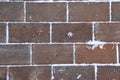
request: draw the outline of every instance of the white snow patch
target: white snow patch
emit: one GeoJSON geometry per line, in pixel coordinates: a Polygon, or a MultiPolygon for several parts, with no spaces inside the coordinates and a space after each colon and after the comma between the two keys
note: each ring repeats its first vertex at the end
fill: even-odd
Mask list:
{"type": "Polygon", "coordinates": [[[80,74],[75,78],[80,79],[82,75],[80,74]]]}
{"type": "Polygon", "coordinates": [[[101,49],[104,49],[104,44],[107,44],[105,42],[97,41],[91,41],[91,40],[86,43],[91,46],[87,46],[85,47],[92,50],[96,50],[94,49],[98,47],[101,49]]]}
{"type": "Polygon", "coordinates": [[[67,36],[70,38],[74,35],[73,34],[72,32],[68,32],[67,36]]]}

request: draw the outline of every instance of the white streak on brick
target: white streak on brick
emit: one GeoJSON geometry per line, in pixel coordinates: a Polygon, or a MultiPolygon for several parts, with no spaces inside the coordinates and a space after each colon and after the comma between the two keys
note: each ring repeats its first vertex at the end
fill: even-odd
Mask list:
{"type": "Polygon", "coordinates": [[[116,52],[117,64],[119,64],[119,53],[118,44],[116,44],[116,52]]]}
{"type": "Polygon", "coordinates": [[[8,80],[9,80],[9,66],[7,66],[7,77],[6,75],[7,79],[8,80]]]}
{"type": "Polygon", "coordinates": [[[54,80],[54,68],[55,67],[51,66],[51,80],[54,80]]]}
{"type": "Polygon", "coordinates": [[[30,44],[30,65],[32,65],[32,59],[33,61],[32,55],[33,57],[32,52],[32,44],[30,44]]]}
{"type": "Polygon", "coordinates": [[[9,29],[8,24],[10,23],[7,23],[6,26],[6,43],[10,42],[9,41],[9,29]]]}
{"type": "Polygon", "coordinates": [[[26,22],[26,1],[24,1],[24,22],[26,22]]]}
{"type": "Polygon", "coordinates": [[[94,27],[95,23],[93,21],[92,26],[92,40],[95,41],[95,29],[94,31],[95,25],[94,27]]]}
{"type": "Polygon", "coordinates": [[[70,38],[74,35],[73,34],[72,32],[68,32],[67,36],[70,38]]]}
{"type": "Polygon", "coordinates": [[[94,69],[95,73],[95,80],[97,80],[97,66],[96,64],[94,69]]]}
{"type": "Polygon", "coordinates": [[[50,23],[50,43],[52,43],[52,23],[50,23]]]}
{"type": "Polygon", "coordinates": [[[69,2],[66,2],[66,6],[67,4],[66,9],[66,22],[69,22],[69,2]]]}
{"type": "Polygon", "coordinates": [[[76,64],[76,48],[74,43],[73,46],[73,63],[76,64]]]}
{"type": "Polygon", "coordinates": [[[111,10],[112,6],[111,1],[109,3],[109,17],[110,21],[109,19],[110,23],[112,20],[112,8],[111,10]]]}

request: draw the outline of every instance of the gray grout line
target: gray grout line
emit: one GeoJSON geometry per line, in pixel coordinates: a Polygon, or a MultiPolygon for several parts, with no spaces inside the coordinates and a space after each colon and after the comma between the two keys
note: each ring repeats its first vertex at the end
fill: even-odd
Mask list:
{"type": "Polygon", "coordinates": [[[97,80],[97,71],[98,73],[97,69],[97,65],[96,64],[94,69],[95,71],[95,80],[97,80]]]}
{"type": "Polygon", "coordinates": [[[52,43],[52,23],[50,23],[50,43],[52,43]]]}
{"type": "Polygon", "coordinates": [[[26,1],[24,1],[24,22],[26,22],[26,1]]]}
{"type": "Polygon", "coordinates": [[[51,66],[51,80],[54,80],[54,68],[55,67],[51,66]]]}
{"type": "Polygon", "coordinates": [[[6,75],[7,79],[8,80],[9,80],[9,65],[7,68],[7,77],[6,75]]]}
{"type": "Polygon", "coordinates": [[[112,4],[110,0],[109,5],[109,13],[110,23],[112,20],[112,10],[111,7],[112,9],[112,4]]]}
{"type": "Polygon", "coordinates": [[[119,64],[119,51],[118,44],[116,44],[116,52],[117,64],[119,64]]]}
{"type": "Polygon", "coordinates": [[[66,2],[66,22],[69,22],[69,2],[66,2]]]}
{"type": "MultiPolygon", "coordinates": [[[[40,3],[46,3],[44,2],[48,3],[53,2],[51,3],[58,2],[62,2],[60,3],[65,2],[110,2],[108,1],[115,2],[120,2],[120,0],[112,0],[106,1],[108,0],[104,1],[106,0],[100,1],[102,0],[94,1],[93,0],[89,1],[91,0],[87,1],[89,0],[83,1],[55,1],[51,0],[49,1],[25,1],[27,2],[40,3]]],[[[0,1],[1,2],[25,2],[23,1],[0,1]]]]}
{"type": "Polygon", "coordinates": [[[76,64],[76,48],[74,43],[73,46],[73,64],[76,64]]]}
{"type": "Polygon", "coordinates": [[[6,43],[10,42],[9,41],[9,29],[8,24],[10,23],[6,23],[6,43]]]}
{"type": "Polygon", "coordinates": [[[33,57],[32,49],[32,45],[30,45],[30,65],[32,65],[33,61],[32,63],[33,60],[32,55],[33,57]]]}

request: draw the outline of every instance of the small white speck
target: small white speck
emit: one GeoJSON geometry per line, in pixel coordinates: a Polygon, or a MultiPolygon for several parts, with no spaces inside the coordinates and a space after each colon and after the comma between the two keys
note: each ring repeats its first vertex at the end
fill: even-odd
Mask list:
{"type": "Polygon", "coordinates": [[[67,36],[70,38],[74,35],[73,34],[72,32],[68,32],[67,36]]]}
{"type": "Polygon", "coordinates": [[[82,75],[81,74],[77,76],[77,79],[80,79],[82,75]]]}

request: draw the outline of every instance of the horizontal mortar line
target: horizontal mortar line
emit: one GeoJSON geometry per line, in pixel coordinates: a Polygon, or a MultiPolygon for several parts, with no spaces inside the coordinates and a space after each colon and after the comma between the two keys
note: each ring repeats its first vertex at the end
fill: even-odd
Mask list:
{"type": "Polygon", "coordinates": [[[96,43],[92,42],[94,43],[90,42],[92,43],[84,42],[66,42],[64,43],[65,42],[61,43],[54,42],[56,43],[52,42],[53,43],[50,42],[48,43],[0,43],[0,45],[23,45],[36,44],[89,44],[87,45],[91,44],[90,45],[94,44],[92,45],[97,44],[120,44],[120,42],[104,42],[96,43]]]}
{"type": "Polygon", "coordinates": [[[41,64],[27,65],[0,65],[0,67],[21,67],[34,66],[120,66],[120,64],[106,64],[108,63],[104,64],[98,63],[88,64],[82,63],[84,64],[41,64]]]}
{"type": "Polygon", "coordinates": [[[1,23],[50,23],[48,24],[53,23],[94,23],[92,22],[97,23],[120,23],[120,21],[92,21],[90,22],[0,22],[1,23]]]}
{"type": "Polygon", "coordinates": [[[0,45],[25,45],[29,44],[27,45],[32,44],[86,44],[90,45],[89,44],[91,45],[94,44],[92,45],[97,44],[120,44],[120,42],[104,42],[96,43],[92,42],[94,43],[82,42],[69,42],[67,43],[0,43],[0,45]]]}
{"type": "MultiPolygon", "coordinates": [[[[110,2],[108,1],[54,1],[48,0],[50,1],[0,1],[1,2],[27,2],[40,3],[44,3],[42,2],[46,3],[44,2],[50,3],[59,2],[63,3],[61,2],[110,2]]],[[[110,0],[113,2],[120,2],[119,0],[110,0]]]]}

